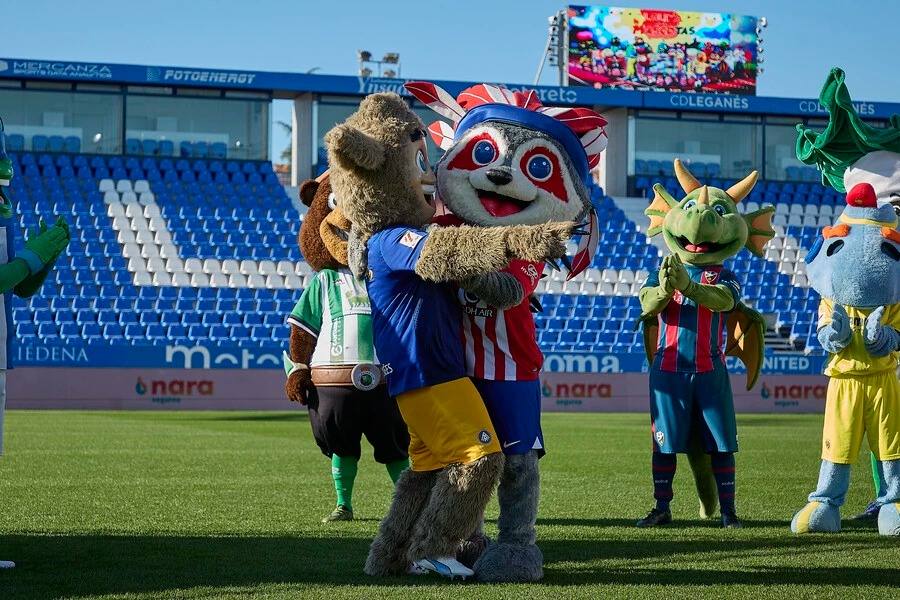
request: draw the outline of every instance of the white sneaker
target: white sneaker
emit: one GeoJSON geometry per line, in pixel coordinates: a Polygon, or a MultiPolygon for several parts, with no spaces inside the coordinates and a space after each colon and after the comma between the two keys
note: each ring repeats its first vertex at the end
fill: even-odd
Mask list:
{"type": "Polygon", "coordinates": [[[429,574],[428,570],[422,567],[415,562],[409,564],[409,566],[406,573],[409,575],[413,575],[417,576],[429,574]]]}
{"type": "Polygon", "coordinates": [[[12,561],[10,561],[0,560],[0,569],[10,569],[15,568],[16,564],[12,561]]]}
{"type": "Polygon", "coordinates": [[[426,558],[415,561],[415,565],[420,568],[437,573],[442,576],[452,579],[458,577],[464,580],[469,577],[475,576],[473,571],[452,557],[437,557],[435,558],[426,558]]]}

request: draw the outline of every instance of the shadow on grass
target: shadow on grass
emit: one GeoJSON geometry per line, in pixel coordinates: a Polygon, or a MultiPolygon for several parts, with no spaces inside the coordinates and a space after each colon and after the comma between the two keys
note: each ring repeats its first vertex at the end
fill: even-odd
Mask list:
{"type": "MultiPolygon", "coordinates": [[[[604,528],[611,527],[624,527],[637,529],[634,524],[644,515],[638,515],[631,519],[623,518],[538,518],[537,526],[567,526],[604,528]]],[[[660,530],[708,528],[721,528],[721,522],[718,516],[708,520],[694,519],[675,519],[671,524],[656,528],[660,530]]],[[[779,520],[752,520],[742,519],[743,526],[748,529],[759,528],[780,528],[789,529],[791,519],[779,520]]]]}
{"type": "MultiPolygon", "coordinates": [[[[313,538],[305,537],[190,537],[87,535],[20,535],[0,537],[4,558],[15,558],[18,568],[0,572],[0,589],[4,598],[44,598],[65,596],[159,592],[196,587],[247,587],[279,583],[302,585],[432,585],[443,582],[435,577],[372,579],[360,572],[371,540],[351,537],[313,538]]],[[[694,554],[714,555],[716,561],[781,551],[779,560],[784,560],[786,548],[790,555],[829,552],[851,553],[862,548],[878,550],[897,547],[894,539],[839,536],[799,538],[782,536],[750,539],[698,540],[541,540],[547,564],[545,584],[644,585],[770,585],[774,583],[804,585],[858,585],[891,586],[900,583],[898,572],[891,568],[839,567],[799,567],[775,564],[744,570],[705,564],[709,558],[694,554]],[[602,561],[625,559],[635,563],[603,568],[602,561]],[[686,568],[669,568],[681,562],[686,568]]]]}
{"type": "Polygon", "coordinates": [[[190,420],[203,421],[247,422],[280,422],[303,421],[308,421],[308,414],[305,410],[287,413],[263,413],[251,414],[241,413],[229,414],[207,415],[197,414],[197,418],[190,420]]]}

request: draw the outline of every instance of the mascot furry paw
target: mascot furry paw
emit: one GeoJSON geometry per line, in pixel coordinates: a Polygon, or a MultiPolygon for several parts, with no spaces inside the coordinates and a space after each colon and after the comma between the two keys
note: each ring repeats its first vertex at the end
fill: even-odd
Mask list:
{"type": "Polygon", "coordinates": [[[876,130],[864,122],[855,111],[840,68],[832,70],[820,94],[820,103],[829,111],[829,124],[820,134],[800,126],[797,153],[800,161],[818,166],[823,173],[823,182],[846,194],[847,205],[833,226],[826,227],[806,257],[808,281],[822,297],[819,308],[818,340],[830,355],[824,372],[830,377],[826,398],[820,474],[816,490],[808,497],[808,504],[793,517],[791,528],[795,533],[840,531],[840,511],[850,482],[850,465],[856,461],[863,437],[867,436],[875,461],[874,468],[877,496],[870,514],[877,514],[877,526],[881,535],[900,536],[900,385],[896,376],[900,346],[900,220],[890,201],[900,195],[900,128],[894,120],[891,127],[876,130]]]}
{"type": "Polygon", "coordinates": [[[434,178],[428,163],[424,125],[398,95],[389,93],[366,96],[358,111],[324,137],[331,167],[331,182],[342,209],[352,224],[348,257],[355,272],[365,274],[373,315],[375,345],[387,380],[409,430],[411,467],[399,480],[389,513],[383,520],[366,562],[365,573],[376,575],[407,573],[411,565],[450,577],[469,577],[474,573],[453,557],[459,544],[475,530],[504,465],[496,433],[478,391],[466,374],[460,331],[462,318],[453,283],[505,269],[512,259],[541,260],[563,256],[574,227],[571,222],[495,227],[427,228],[435,212],[432,198],[434,178]]]}
{"type": "Polygon", "coordinates": [[[761,316],[741,303],[740,286],[733,273],[721,264],[744,248],[761,257],[766,243],[775,235],[771,223],[773,206],[743,215],[736,205],[749,194],[758,177],[755,171],[726,190],[702,185],[677,158],[673,167],[686,196],[677,201],[659,184],[654,185],[655,197],[645,213],[650,217],[648,236],[662,234],[671,255],[664,258],[659,273],[652,273],[640,293],[645,346],[650,364],[651,430],[653,444],[652,467],[656,505],[637,525],[645,528],[671,522],[670,506],[677,453],[689,453],[701,501],[701,515],[708,516],[716,506],[712,490],[717,492],[723,527],[741,527],[735,509],[735,460],[737,437],[732,392],[723,354],[737,354],[748,368],[748,390],[756,381],[763,358],[764,323],[761,316]],[[727,335],[723,352],[723,332],[727,335]]]}
{"type": "MultiPolygon", "coordinates": [[[[581,222],[593,216],[588,191],[589,171],[606,145],[605,118],[586,108],[554,108],[542,106],[535,92],[516,92],[486,83],[466,89],[455,99],[442,89],[428,82],[410,82],[405,86],[417,98],[453,123],[438,122],[428,126],[434,140],[446,152],[436,167],[436,188],[438,197],[452,215],[440,218],[443,225],[504,226],[536,225],[552,221],[581,222]]],[[[545,269],[542,260],[517,260],[504,270],[461,282],[458,297],[464,309],[462,334],[466,345],[466,369],[484,400],[506,457],[498,491],[500,506],[498,541],[489,545],[473,567],[479,580],[497,582],[537,581],[543,577],[543,557],[534,540],[539,497],[538,458],[545,453],[540,423],[541,390],[538,376],[544,359],[537,345],[531,298],[545,269]]],[[[596,248],[597,234],[596,229],[583,236],[587,250],[576,257],[572,276],[590,264],[592,250],[596,248]]],[[[468,544],[462,551],[468,559],[474,551],[468,544]]]]}
{"type": "Polygon", "coordinates": [[[306,261],[317,273],[305,289],[288,319],[291,326],[290,354],[285,357],[285,366],[288,377],[285,387],[287,398],[307,405],[314,438],[322,452],[331,460],[331,472],[337,497],[336,508],[322,522],[353,520],[352,495],[361,451],[360,440],[364,434],[374,448],[375,460],[385,465],[394,483],[408,466],[407,452],[409,436],[395,401],[387,392],[374,348],[371,309],[364,282],[351,274],[347,265],[347,237],[351,225],[336,204],[327,173],[316,180],[305,181],[300,188],[300,199],[308,208],[298,236],[299,245],[306,261]]]}

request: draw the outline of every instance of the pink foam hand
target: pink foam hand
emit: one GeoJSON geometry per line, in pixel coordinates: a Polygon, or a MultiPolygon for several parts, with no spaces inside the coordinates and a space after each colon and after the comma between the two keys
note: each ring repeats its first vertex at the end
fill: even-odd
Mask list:
{"type": "Polygon", "coordinates": [[[425,104],[431,109],[442,116],[449,119],[454,123],[459,122],[465,115],[466,111],[448,92],[432,83],[421,81],[411,81],[403,85],[410,94],[425,104]]]}
{"type": "Polygon", "coordinates": [[[576,252],[571,262],[571,267],[565,281],[571,280],[590,266],[599,244],[600,236],[598,215],[592,206],[588,216],[588,233],[580,236],[576,252]]]}

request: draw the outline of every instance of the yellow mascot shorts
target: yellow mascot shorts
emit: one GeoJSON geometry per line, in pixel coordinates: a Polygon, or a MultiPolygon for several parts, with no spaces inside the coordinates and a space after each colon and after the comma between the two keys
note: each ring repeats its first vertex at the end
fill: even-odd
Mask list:
{"type": "Polygon", "coordinates": [[[410,436],[409,455],[412,471],[429,471],[441,469],[453,463],[468,463],[487,455],[500,452],[499,442],[483,401],[471,380],[467,377],[403,393],[397,397],[398,407],[408,427],[410,436]]]}
{"type": "Polygon", "coordinates": [[[900,460],[900,384],[893,369],[866,376],[842,377],[831,377],[827,390],[823,437],[822,459],[841,464],[854,464],[857,460],[863,438],[867,434],[869,446],[878,460],[900,460]]]}

